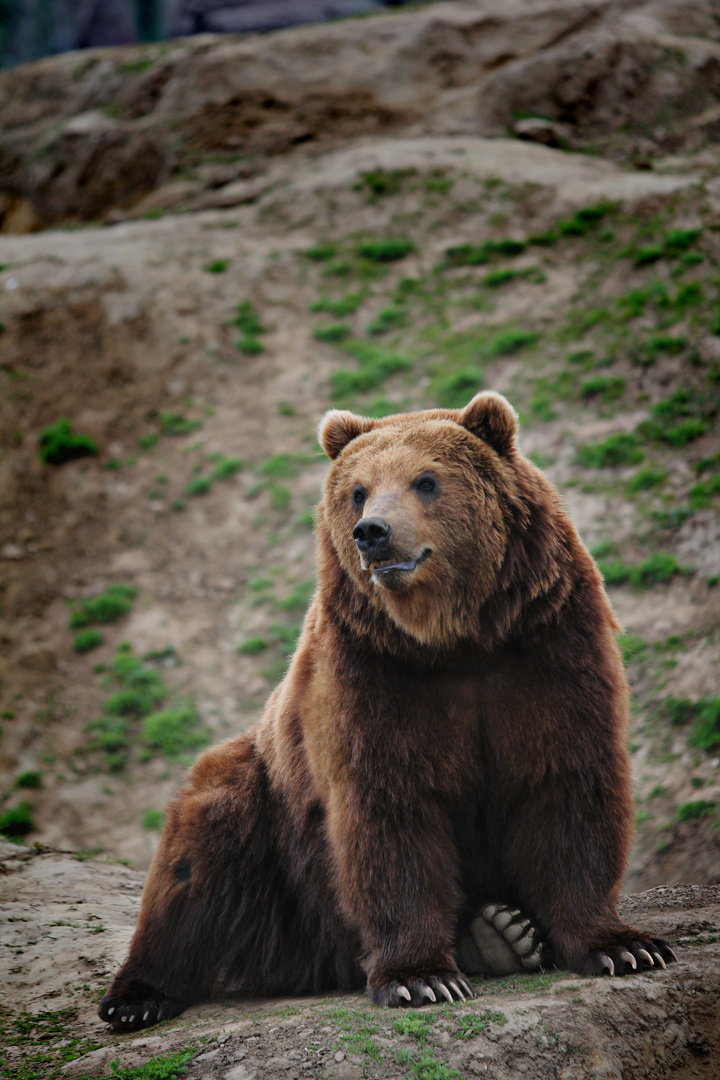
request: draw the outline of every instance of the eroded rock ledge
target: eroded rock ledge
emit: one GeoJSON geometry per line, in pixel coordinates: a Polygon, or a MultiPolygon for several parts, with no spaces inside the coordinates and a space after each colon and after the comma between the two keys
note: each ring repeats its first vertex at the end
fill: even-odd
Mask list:
{"type": "Polygon", "coordinates": [[[661,887],[623,899],[624,916],[671,940],[680,960],[668,970],[624,979],[587,979],[561,972],[476,982],[477,999],[466,1005],[399,1013],[376,1010],[358,995],[264,1001],[224,1001],[190,1009],[183,1016],[149,1032],[120,1036],[109,1034],[96,1016],[96,1002],[127,948],[137,914],[143,876],[123,865],[80,860],[71,853],[23,848],[0,842],[0,898],[2,905],[1,989],[8,1078],[32,1066],[32,1076],[106,1077],[115,1058],[125,1066],[141,1066],[151,1057],[192,1047],[194,1056],[185,1075],[190,1080],[259,1080],[270,1078],[325,1077],[346,1080],[432,1075],[454,1080],[478,1076],[506,1080],[520,1076],[574,1080],[716,1077],[720,1040],[720,887],[686,886],[661,887]]]}

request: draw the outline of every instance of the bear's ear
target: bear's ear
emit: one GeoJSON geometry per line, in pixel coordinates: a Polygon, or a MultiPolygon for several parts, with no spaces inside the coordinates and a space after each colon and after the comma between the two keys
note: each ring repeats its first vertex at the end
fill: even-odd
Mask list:
{"type": "Polygon", "coordinates": [[[458,422],[472,433],[491,446],[500,456],[506,456],[514,449],[518,425],[517,414],[508,401],[500,394],[490,391],[478,393],[460,413],[458,422]]]}
{"type": "Polygon", "coordinates": [[[374,419],[357,416],[349,411],[337,410],[330,410],[324,415],[319,424],[318,435],[319,440],[325,452],[330,459],[334,460],[351,440],[371,429],[374,425],[374,419]]]}

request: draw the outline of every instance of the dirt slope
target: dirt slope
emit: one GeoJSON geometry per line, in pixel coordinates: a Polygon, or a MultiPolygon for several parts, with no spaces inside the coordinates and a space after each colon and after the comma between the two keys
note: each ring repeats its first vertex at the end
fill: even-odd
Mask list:
{"type": "MultiPolygon", "coordinates": [[[[720,438],[720,195],[710,106],[717,29],[711,4],[545,4],[536,0],[492,12],[486,4],[461,2],[247,40],[204,39],[41,62],[0,78],[5,230],[0,242],[0,826],[17,837],[95,856],[100,865],[52,855],[11,860],[2,888],[38,890],[36,917],[46,922],[43,875],[77,897],[96,882],[134,898],[157,841],[163,807],[199,746],[247,728],[285,667],[313,584],[312,512],[326,467],[314,441],[318,418],[331,403],[368,413],[464,403],[481,384],[505,392],[521,412],[523,447],[547,470],[600,563],[620,619],[635,701],[630,741],[637,791],[637,844],[626,880],[628,891],[720,883],[720,438]],[[63,416],[98,452],[57,465],[41,461],[38,438],[63,416]],[[555,124],[540,131],[592,152],[579,153],[507,137],[521,112],[544,112],[555,124]],[[577,91],[558,57],[591,80],[576,106],[549,108],[577,91]],[[604,57],[597,42],[616,42],[604,67],[577,63],[578,50],[604,57]],[[136,187],[131,162],[107,148],[128,147],[149,175],[136,187]],[[504,119],[493,127],[480,107],[504,101],[504,119]],[[511,88],[536,95],[529,106],[511,88]],[[633,79],[621,59],[635,56],[633,79]]],[[[372,1036],[386,1060],[354,1055],[365,1013],[324,1018],[328,1003],[273,1008],[262,1020],[287,1066],[255,1056],[252,1012],[232,1013],[240,1027],[189,1075],[231,1076],[302,1075],[402,1075],[394,1052],[430,1053],[462,1075],[510,1075],[523,1059],[529,1076],[706,1075],[716,988],[707,965],[684,974],[567,989],[526,984],[506,1026],[487,1017],[469,1052],[454,1019],[401,1035],[385,1018],[372,1036]],[[576,992],[588,1010],[572,1026],[576,992]]],[[[131,907],[118,917],[114,949],[75,998],[49,973],[33,929],[8,984],[10,1015],[52,1007],[30,986],[84,1012],[93,1040],[92,1002],[128,940],[131,907]]],[[[659,929],[715,937],[715,890],[670,891],[659,929]]],[[[208,1009],[192,1037],[217,1033],[227,1014],[208,1009]]],[[[644,922],[661,893],[643,901],[644,922]]]]}
{"type": "Polygon", "coordinates": [[[560,125],[550,137],[556,142],[648,166],[661,156],[710,147],[717,138],[720,79],[720,17],[712,0],[649,0],[507,0],[501,6],[489,0],[458,0],[379,16],[234,39],[206,35],[150,46],[65,55],[0,74],[0,193],[4,200],[4,231],[26,231],[48,223],[101,218],[164,187],[158,205],[191,205],[199,194],[245,177],[262,177],[276,158],[310,159],[326,147],[372,135],[463,134],[502,137],[524,116],[541,116],[560,125]]]}

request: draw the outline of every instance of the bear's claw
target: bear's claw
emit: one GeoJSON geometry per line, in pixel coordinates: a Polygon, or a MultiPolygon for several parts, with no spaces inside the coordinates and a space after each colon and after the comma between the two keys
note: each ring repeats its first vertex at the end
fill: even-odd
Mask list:
{"type": "Polygon", "coordinates": [[[605,974],[621,976],[640,970],[648,970],[654,968],[665,970],[668,963],[677,961],[677,957],[671,946],[663,938],[643,941],[632,941],[623,946],[608,948],[604,950],[596,950],[590,953],[587,959],[579,968],[583,974],[605,974]]]}
{"type": "Polygon", "coordinates": [[[118,1032],[133,1031],[154,1025],[179,1014],[186,1006],[181,1002],[159,995],[153,1000],[136,1000],[123,1003],[118,997],[107,993],[102,999],[98,1008],[98,1015],[118,1032]]]}
{"type": "Polygon", "coordinates": [[[450,1003],[457,1001],[463,1002],[474,997],[474,993],[465,978],[458,973],[407,979],[390,983],[383,986],[370,988],[368,992],[376,1004],[393,1008],[404,1007],[419,1007],[429,1003],[436,1003],[443,998],[450,1003]]]}

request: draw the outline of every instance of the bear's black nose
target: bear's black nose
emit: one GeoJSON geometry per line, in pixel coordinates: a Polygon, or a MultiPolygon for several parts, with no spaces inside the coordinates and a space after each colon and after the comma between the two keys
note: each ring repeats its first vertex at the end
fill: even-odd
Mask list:
{"type": "Polygon", "coordinates": [[[355,526],[353,530],[353,536],[360,551],[365,554],[378,556],[387,548],[391,533],[391,527],[383,518],[363,518],[355,526]]]}

